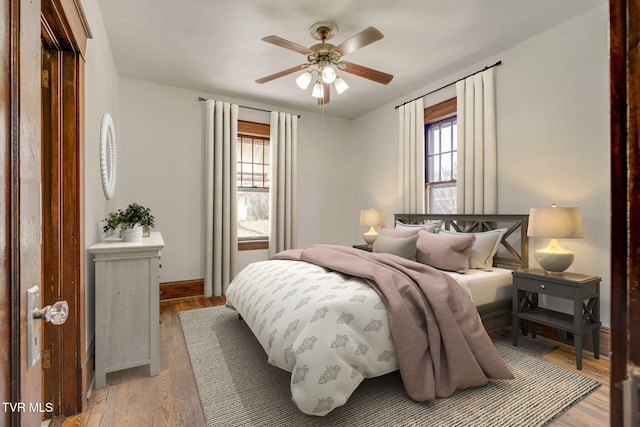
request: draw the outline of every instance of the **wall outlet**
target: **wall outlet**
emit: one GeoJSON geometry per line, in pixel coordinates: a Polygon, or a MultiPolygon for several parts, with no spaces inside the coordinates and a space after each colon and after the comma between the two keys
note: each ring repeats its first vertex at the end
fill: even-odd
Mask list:
{"type": "Polygon", "coordinates": [[[558,328],[556,333],[558,337],[558,338],[565,339],[565,340],[568,339],[567,332],[566,330],[559,329],[558,328]]]}

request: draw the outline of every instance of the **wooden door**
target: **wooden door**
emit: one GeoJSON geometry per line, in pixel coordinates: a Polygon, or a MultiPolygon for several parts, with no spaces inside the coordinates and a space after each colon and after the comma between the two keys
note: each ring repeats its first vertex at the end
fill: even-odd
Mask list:
{"type": "MultiPolygon", "coordinates": [[[[10,238],[8,231],[10,227],[10,181],[9,177],[11,144],[11,77],[10,73],[12,60],[14,53],[11,49],[10,31],[0,31],[0,51],[9,53],[0,55],[0,188],[1,195],[0,200],[0,330],[0,401],[5,402],[11,401],[11,341],[12,334],[11,303],[11,287],[10,238]]],[[[11,17],[11,2],[1,2],[0,7],[0,28],[11,28],[13,24],[11,17]]],[[[0,412],[0,425],[9,425],[10,415],[5,412],[0,412]]]]}
{"type": "Polygon", "coordinates": [[[40,40],[39,34],[40,20],[40,2],[36,0],[11,0],[1,2],[0,33],[3,55],[0,88],[2,94],[1,123],[2,152],[0,156],[0,184],[2,191],[0,242],[2,253],[2,283],[0,291],[0,310],[3,326],[0,332],[3,356],[1,364],[3,380],[2,401],[10,405],[0,413],[0,423],[7,425],[38,425],[41,418],[42,400],[40,363],[29,368],[27,358],[27,322],[26,297],[27,289],[40,284],[41,267],[40,250],[41,227],[40,218],[40,40]],[[32,36],[22,36],[23,31],[31,26],[39,30],[32,36]]]}
{"type": "Polygon", "coordinates": [[[638,393],[640,378],[640,335],[637,331],[640,324],[640,138],[640,0],[609,0],[610,32],[611,166],[611,326],[611,393],[610,414],[611,426],[635,426],[640,423],[638,393]]]}

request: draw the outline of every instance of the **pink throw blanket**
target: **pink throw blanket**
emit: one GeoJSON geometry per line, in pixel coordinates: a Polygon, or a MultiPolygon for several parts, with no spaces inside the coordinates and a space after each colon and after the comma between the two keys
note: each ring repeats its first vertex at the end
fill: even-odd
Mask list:
{"type": "Polygon", "coordinates": [[[344,246],[316,245],[308,248],[284,251],[276,255],[274,259],[289,259],[306,261],[333,270],[365,279],[376,290],[387,307],[388,317],[399,367],[405,389],[413,400],[426,401],[441,397],[449,397],[456,391],[487,384],[488,379],[512,379],[513,375],[504,362],[484,329],[475,307],[466,293],[451,277],[432,267],[389,254],[372,253],[344,246]]]}

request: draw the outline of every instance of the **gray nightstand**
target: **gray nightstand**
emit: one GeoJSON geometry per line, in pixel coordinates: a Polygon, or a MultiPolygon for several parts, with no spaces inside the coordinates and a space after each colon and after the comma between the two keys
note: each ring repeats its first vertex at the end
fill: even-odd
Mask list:
{"type": "MultiPolygon", "coordinates": [[[[518,346],[519,326],[521,320],[532,322],[532,338],[536,337],[536,324],[538,323],[572,332],[574,336],[577,369],[582,369],[583,334],[592,330],[594,349],[594,358],[599,359],[599,332],[601,327],[599,308],[599,293],[600,277],[574,273],[565,273],[561,275],[545,275],[541,269],[526,269],[513,271],[513,295],[512,299],[513,333],[513,345],[518,346]],[[538,307],[538,298],[540,294],[563,298],[573,301],[573,315],[538,307]]],[[[523,331],[526,335],[526,321],[523,325],[523,331]]]]}
{"type": "Polygon", "coordinates": [[[372,252],[373,249],[372,246],[371,246],[364,244],[355,244],[351,247],[366,251],[371,252],[372,252]]]}

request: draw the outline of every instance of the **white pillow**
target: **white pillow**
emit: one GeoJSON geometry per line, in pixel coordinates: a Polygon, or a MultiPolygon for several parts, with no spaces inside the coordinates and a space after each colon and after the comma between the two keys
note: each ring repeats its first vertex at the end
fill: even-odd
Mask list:
{"type": "Polygon", "coordinates": [[[436,221],[430,222],[426,224],[406,224],[396,220],[395,226],[395,230],[415,230],[416,232],[423,229],[431,233],[436,233],[438,228],[442,225],[442,221],[436,221]]]}
{"type": "MultiPolygon", "coordinates": [[[[477,237],[472,247],[469,262],[471,269],[491,269],[493,266],[493,258],[499,248],[502,238],[508,229],[505,228],[498,229],[482,232],[472,233],[477,237]]],[[[454,234],[458,232],[440,229],[437,233],[443,233],[454,234]]]]}

